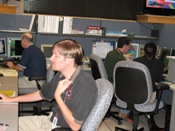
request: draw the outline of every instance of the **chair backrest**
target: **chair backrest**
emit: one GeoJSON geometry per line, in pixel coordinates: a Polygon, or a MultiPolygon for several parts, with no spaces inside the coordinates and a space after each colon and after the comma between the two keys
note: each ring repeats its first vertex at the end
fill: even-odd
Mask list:
{"type": "Polygon", "coordinates": [[[55,71],[52,70],[52,66],[51,64],[47,70],[46,81],[46,82],[50,82],[54,76],[55,75],[55,71]]]}
{"type": "Polygon", "coordinates": [[[117,100],[116,104],[120,107],[126,108],[126,107],[130,108],[134,107],[135,103],[137,105],[142,105],[146,104],[151,101],[152,96],[152,92],[153,92],[151,76],[148,68],[144,65],[140,63],[132,61],[120,61],[115,65],[114,70],[113,76],[114,80],[115,95],[117,99],[117,100]]]}
{"type": "Polygon", "coordinates": [[[92,73],[92,77],[93,76],[95,80],[101,78],[108,79],[108,78],[105,67],[104,68],[104,64],[101,58],[98,56],[94,54],[92,54],[89,56],[91,68],[92,73]]]}
{"type": "Polygon", "coordinates": [[[113,86],[108,80],[104,79],[97,79],[96,82],[98,89],[98,96],[96,102],[96,103],[93,108],[92,110],[83,124],[81,130],[84,131],[97,131],[99,126],[107,111],[110,105],[113,95],[113,86]]]}

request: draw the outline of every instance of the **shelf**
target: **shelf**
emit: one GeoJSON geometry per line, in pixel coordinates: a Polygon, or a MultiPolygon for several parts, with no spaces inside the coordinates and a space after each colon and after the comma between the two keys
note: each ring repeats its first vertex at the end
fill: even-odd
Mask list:
{"type": "MultiPolygon", "coordinates": [[[[78,34],[62,34],[48,33],[50,34],[46,33],[39,33],[37,34],[44,35],[56,35],[63,36],[78,37],[82,37],[97,38],[114,38],[114,39],[122,37],[123,36],[106,36],[92,35],[78,34]]],[[[156,40],[159,38],[155,37],[143,36],[127,36],[128,38],[138,40],[156,40]]]]}
{"type": "Polygon", "coordinates": [[[147,15],[137,15],[137,22],[141,22],[152,23],[167,24],[175,24],[175,16],[165,16],[155,15],[151,15],[145,14],[147,15]]]}

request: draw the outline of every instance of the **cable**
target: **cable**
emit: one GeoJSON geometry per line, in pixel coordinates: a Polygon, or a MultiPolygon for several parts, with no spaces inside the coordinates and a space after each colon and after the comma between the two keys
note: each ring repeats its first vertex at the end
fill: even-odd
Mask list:
{"type": "Polygon", "coordinates": [[[152,29],[139,22],[138,21],[139,24],[149,30],[153,30],[152,29]]]}

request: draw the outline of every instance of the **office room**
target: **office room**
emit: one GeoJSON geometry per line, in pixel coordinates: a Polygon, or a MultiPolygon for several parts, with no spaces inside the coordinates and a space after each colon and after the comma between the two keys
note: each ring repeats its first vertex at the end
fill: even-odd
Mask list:
{"type": "MultiPolygon", "coordinates": [[[[112,1],[97,1],[93,2],[89,0],[82,1],[78,1],[78,10],[77,8],[76,1],[66,1],[56,0],[51,2],[45,1],[40,1],[36,2],[19,0],[11,0],[5,5],[0,1],[1,6],[6,7],[15,6],[15,13],[3,12],[0,13],[0,38],[5,39],[6,43],[8,43],[7,38],[21,38],[21,35],[26,31],[31,31],[34,39],[34,43],[37,47],[41,49],[41,45],[47,45],[51,46],[57,41],[63,39],[69,38],[78,41],[82,45],[84,53],[87,57],[93,53],[93,46],[94,42],[117,42],[118,38],[122,36],[129,36],[133,43],[143,45],[149,41],[153,41],[158,47],[170,49],[175,49],[174,40],[174,36],[175,32],[174,30],[175,26],[173,14],[164,14],[164,12],[160,14],[146,14],[150,12],[142,13],[145,0],[136,0],[136,1],[127,3],[127,1],[123,1],[123,2],[111,0],[112,1]],[[39,26],[38,22],[42,22],[37,18],[41,18],[44,16],[50,18],[54,21],[53,19],[59,19],[59,24],[60,25],[54,26],[58,30],[52,30],[50,29],[39,31],[39,26]],[[46,8],[42,6],[38,13],[36,9],[32,8],[32,4],[36,4],[45,5],[46,3],[51,5],[54,9],[56,4],[62,3],[62,7],[56,6],[61,9],[59,11],[55,11],[51,9],[45,13],[46,8]],[[64,20],[60,20],[66,18],[71,22],[71,31],[70,29],[63,33],[64,20]],[[94,27],[96,28],[103,27],[99,32],[93,33],[91,35],[88,29],[94,27]],[[99,10],[95,8],[100,5],[99,10]],[[104,8],[108,8],[110,10],[104,10],[104,8]],[[89,6],[87,7],[86,3],[89,3],[89,6]],[[132,11],[134,6],[136,10],[132,11]],[[153,19],[149,19],[153,17],[153,19]]],[[[132,123],[127,123],[129,122],[123,120],[121,125],[118,125],[118,121],[112,117],[104,117],[104,118],[98,128],[99,131],[110,131],[114,131],[116,126],[127,127],[130,131],[132,128],[132,123]]],[[[165,109],[161,109],[157,115],[155,116],[155,120],[158,126],[163,127],[165,126],[166,113],[165,109]]],[[[145,117],[141,117],[139,127],[143,126],[145,130],[149,130],[145,117]]],[[[175,114],[170,111],[171,115],[170,122],[167,124],[170,126],[169,130],[173,131],[175,128],[173,124],[174,122],[173,118],[175,114]]],[[[113,104],[112,110],[120,111],[117,107],[113,104]]],[[[0,123],[5,123],[6,121],[0,119],[0,123]]],[[[87,72],[91,74],[90,70],[86,68],[87,72]]],[[[26,108],[33,108],[33,104],[28,107],[26,108]]],[[[14,114],[15,119],[19,113],[14,114]]],[[[16,72],[12,74],[16,77],[16,72]]],[[[173,109],[175,104],[171,104],[173,109]]],[[[5,82],[0,81],[1,85],[5,82]]],[[[18,112],[18,109],[13,109],[17,112],[18,112]]],[[[174,98],[171,102],[175,102],[174,98]]],[[[6,130],[10,129],[10,125],[6,130]]],[[[4,56],[0,58],[3,60],[4,56]]],[[[17,129],[17,122],[15,125],[17,129]]],[[[48,62],[48,67],[50,64],[48,62]]],[[[8,84],[11,86],[11,83],[8,84]]],[[[25,103],[24,106],[25,109],[25,103]]]]}

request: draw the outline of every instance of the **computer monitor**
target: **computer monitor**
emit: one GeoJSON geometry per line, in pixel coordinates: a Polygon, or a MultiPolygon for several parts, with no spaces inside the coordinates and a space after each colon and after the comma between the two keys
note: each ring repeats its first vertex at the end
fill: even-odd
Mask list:
{"type": "Polygon", "coordinates": [[[168,65],[169,59],[168,61],[167,56],[170,56],[171,54],[171,49],[169,48],[162,48],[161,46],[159,53],[159,58],[164,64],[165,68],[169,67],[168,66],[168,65]]]}
{"type": "Polygon", "coordinates": [[[52,55],[53,45],[51,44],[41,44],[41,50],[44,54],[46,59],[49,59],[52,55]]]}
{"type": "Polygon", "coordinates": [[[128,54],[132,54],[133,55],[132,59],[134,59],[138,57],[139,55],[139,51],[140,47],[139,49],[139,44],[133,43],[132,42],[131,47],[127,53],[128,54]]]}
{"type": "Polygon", "coordinates": [[[171,56],[175,56],[175,49],[172,49],[171,52],[171,56]]]}
{"type": "Polygon", "coordinates": [[[6,43],[6,39],[4,38],[0,38],[0,58],[5,57],[7,56],[7,52],[6,43]]]}
{"type": "Polygon", "coordinates": [[[147,14],[162,15],[166,15],[171,16],[175,15],[175,1],[173,0],[144,0],[144,4],[143,13],[147,14]]]}
{"type": "Polygon", "coordinates": [[[8,56],[10,58],[18,58],[22,57],[22,52],[23,54],[24,49],[21,44],[21,38],[19,37],[7,37],[7,42],[8,56]]]}

